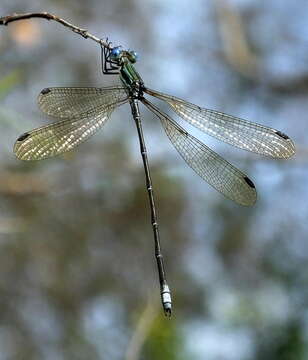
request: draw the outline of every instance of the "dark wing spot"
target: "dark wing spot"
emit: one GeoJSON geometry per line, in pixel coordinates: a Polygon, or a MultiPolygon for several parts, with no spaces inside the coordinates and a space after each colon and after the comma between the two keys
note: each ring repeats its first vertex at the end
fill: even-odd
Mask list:
{"type": "Polygon", "coordinates": [[[26,133],[22,134],[22,135],[18,137],[17,141],[23,141],[27,138],[29,138],[27,137],[31,134],[27,133],[26,133]]]}
{"type": "Polygon", "coordinates": [[[279,131],[276,131],[276,134],[282,138],[288,140],[289,138],[287,135],[279,131]]]}
{"type": "Polygon", "coordinates": [[[48,94],[51,90],[49,89],[51,88],[44,88],[41,92],[42,95],[48,94]]]}
{"type": "Polygon", "coordinates": [[[255,186],[253,182],[246,176],[245,175],[244,179],[247,184],[252,188],[255,188],[255,186]]]}

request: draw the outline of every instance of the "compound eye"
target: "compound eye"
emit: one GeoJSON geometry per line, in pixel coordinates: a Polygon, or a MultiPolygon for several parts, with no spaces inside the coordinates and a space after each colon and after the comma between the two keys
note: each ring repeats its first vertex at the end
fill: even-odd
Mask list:
{"type": "Polygon", "coordinates": [[[133,51],[129,51],[129,57],[131,62],[134,63],[138,60],[138,56],[137,52],[133,51]]]}
{"type": "Polygon", "coordinates": [[[122,50],[121,51],[120,47],[116,47],[112,49],[110,53],[110,59],[113,60],[118,60],[120,57],[122,50]]]}

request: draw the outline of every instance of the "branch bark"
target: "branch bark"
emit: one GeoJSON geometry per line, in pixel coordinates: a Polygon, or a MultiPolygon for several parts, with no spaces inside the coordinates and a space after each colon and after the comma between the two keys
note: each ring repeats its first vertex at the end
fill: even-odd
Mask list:
{"type": "Polygon", "coordinates": [[[55,15],[45,12],[40,12],[38,13],[28,13],[16,14],[16,13],[2,17],[0,17],[0,25],[4,25],[6,26],[10,23],[16,21],[34,18],[42,18],[48,20],[52,20],[57,22],[68,28],[79,35],[86,39],[90,39],[98,43],[102,47],[109,48],[107,49],[112,49],[111,43],[109,42],[107,37],[105,41],[93,35],[86,30],[76,26],[55,15]]]}

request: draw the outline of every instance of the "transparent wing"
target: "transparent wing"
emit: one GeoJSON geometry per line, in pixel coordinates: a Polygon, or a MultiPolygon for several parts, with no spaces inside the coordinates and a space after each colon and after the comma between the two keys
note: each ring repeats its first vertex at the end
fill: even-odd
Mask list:
{"type": "Polygon", "coordinates": [[[38,107],[46,114],[58,118],[70,118],[78,116],[85,113],[90,110],[100,107],[105,104],[109,104],[127,97],[124,87],[118,86],[112,87],[97,88],[91,87],[62,87],[46,88],[41,91],[38,97],[38,107]]]}
{"type": "MultiPolygon", "coordinates": [[[[87,111],[81,113],[76,112],[75,116],[65,118],[55,123],[45,126],[39,128],[23,134],[17,140],[14,146],[14,152],[19,159],[24,160],[39,160],[54,156],[71,150],[94,134],[98,129],[102,127],[110,116],[113,110],[118,106],[127,102],[127,95],[123,96],[122,91],[112,90],[109,95],[114,102],[104,103],[92,108],[88,107],[87,111]]],[[[77,111],[72,108],[72,112],[77,111]]]]}
{"type": "Polygon", "coordinates": [[[295,148],[291,139],[286,135],[281,132],[271,128],[251,122],[219,112],[199,107],[176,97],[165,94],[149,89],[145,89],[146,93],[162,100],[166,101],[177,114],[189,123],[205,133],[234,146],[257,153],[277,158],[288,158],[295,153],[295,148]]]}
{"type": "Polygon", "coordinates": [[[188,133],[168,116],[160,111],[156,106],[145,99],[142,102],[153,112],[159,117],[167,135],[172,143],[183,158],[192,169],[208,183],[228,198],[242,205],[250,206],[254,204],[256,200],[256,192],[254,184],[247,176],[205,145],[188,133]]]}

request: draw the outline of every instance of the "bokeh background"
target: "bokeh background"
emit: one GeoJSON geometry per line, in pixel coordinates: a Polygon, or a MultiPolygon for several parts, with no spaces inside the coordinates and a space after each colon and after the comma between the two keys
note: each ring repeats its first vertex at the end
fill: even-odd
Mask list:
{"type": "MultiPolygon", "coordinates": [[[[186,128],[251,176],[258,189],[258,203],[252,208],[241,207],[226,199],[201,180],[183,161],[169,142],[158,120],[144,108],[142,114],[159,214],[162,241],[168,279],[173,291],[174,315],[170,321],[161,312],[147,197],[135,128],[127,105],[117,110],[99,133],[70,154],[41,162],[24,163],[15,159],[11,148],[21,133],[52,121],[38,111],[36,98],[41,89],[50,86],[103,86],[118,83],[117,77],[101,76],[100,50],[96,43],[78,36],[57,23],[39,19],[14,23],[0,30],[0,359],[77,359],[244,360],[264,359],[295,360],[308,359],[308,208],[307,204],[308,62],[308,2],[304,0],[291,1],[225,0],[215,1],[193,0],[99,0],[75,1],[1,0],[0,16],[15,12],[50,11],[100,37],[109,37],[114,43],[138,51],[141,57],[137,67],[148,87],[186,99],[191,102],[271,126],[288,134],[296,143],[297,155],[288,161],[273,160],[238,150],[207,137],[185,124],[186,128]]],[[[170,113],[166,106],[157,102],[162,109],[170,113]]]]}

